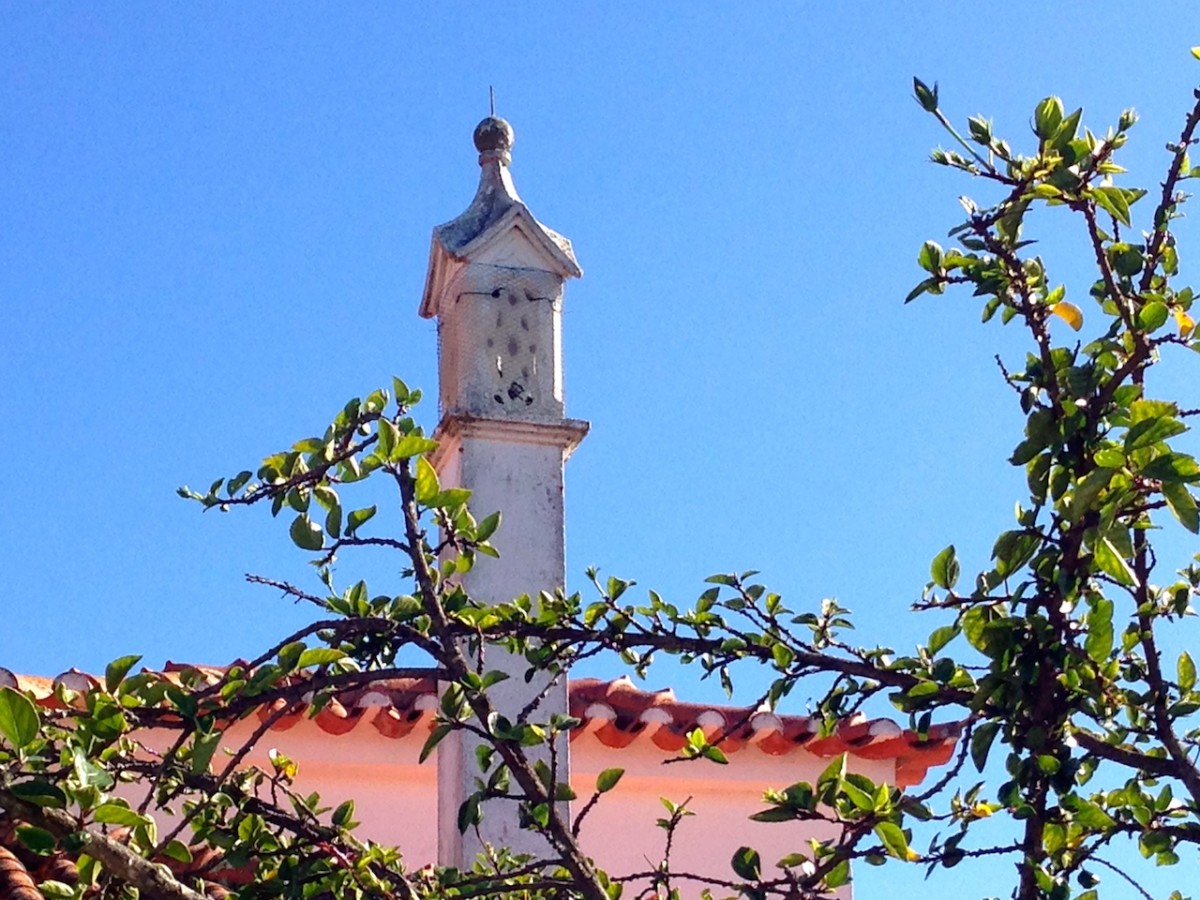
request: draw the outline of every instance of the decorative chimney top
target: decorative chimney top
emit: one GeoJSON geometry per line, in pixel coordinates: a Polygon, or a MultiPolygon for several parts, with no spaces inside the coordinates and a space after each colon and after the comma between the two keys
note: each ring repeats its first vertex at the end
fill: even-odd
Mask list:
{"type": "Polygon", "coordinates": [[[439,315],[441,302],[459,292],[450,286],[464,266],[474,263],[496,265],[545,271],[560,279],[578,277],[582,274],[569,240],[538,221],[518,195],[509,170],[514,134],[511,124],[501,118],[489,116],[477,125],[472,136],[479,153],[480,179],[476,195],[466,210],[456,219],[434,228],[429,268],[419,314],[427,318],[439,315]],[[519,251],[513,241],[517,234],[524,246],[519,251]]]}

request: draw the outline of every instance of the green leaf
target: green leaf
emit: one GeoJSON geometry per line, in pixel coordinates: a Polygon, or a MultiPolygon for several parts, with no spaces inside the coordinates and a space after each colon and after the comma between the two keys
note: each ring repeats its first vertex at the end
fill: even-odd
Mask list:
{"type": "Polygon", "coordinates": [[[744,846],[734,852],[731,862],[731,867],[738,876],[749,881],[758,881],[761,877],[761,860],[758,852],[752,848],[744,846]]]}
{"type": "Polygon", "coordinates": [[[248,470],[244,470],[228,481],[226,489],[230,497],[234,496],[241,488],[245,486],[253,476],[252,472],[248,470]]]}
{"type": "Polygon", "coordinates": [[[392,378],[393,394],[398,405],[407,406],[411,393],[406,383],[398,377],[394,376],[392,378]]]}
{"type": "Polygon", "coordinates": [[[865,790],[852,783],[851,779],[846,779],[841,786],[844,794],[858,810],[865,812],[870,812],[874,810],[874,797],[865,790]]]}
{"type": "Polygon", "coordinates": [[[880,822],[874,829],[876,835],[880,840],[889,854],[898,859],[907,860],[909,848],[908,841],[900,827],[890,822],[880,822]]]}
{"type": "Polygon", "coordinates": [[[842,753],[831,761],[818,777],[817,783],[819,787],[823,787],[831,783],[840,783],[845,776],[847,765],[847,753],[842,753]]]}
{"type": "Polygon", "coordinates": [[[21,825],[16,828],[17,838],[27,849],[36,854],[42,856],[48,855],[56,849],[56,841],[53,835],[47,830],[32,825],[21,825]]]}
{"type": "Polygon", "coordinates": [[[781,642],[775,642],[772,647],[772,654],[776,667],[784,672],[791,665],[795,658],[795,652],[785,644],[781,642]]]}
{"type": "Polygon", "coordinates": [[[161,851],[164,856],[181,863],[188,864],[192,862],[193,858],[192,854],[188,846],[178,839],[173,839],[161,851]]]}
{"type": "Polygon", "coordinates": [[[104,792],[114,785],[114,778],[101,766],[89,759],[80,747],[74,747],[72,758],[74,773],[79,782],[85,787],[95,787],[104,792]]]}
{"type": "Polygon", "coordinates": [[[1170,314],[1168,306],[1160,301],[1153,301],[1146,304],[1140,312],[1138,318],[1139,325],[1147,334],[1155,331],[1166,323],[1170,314]]]}
{"type": "Polygon", "coordinates": [[[106,668],[105,677],[106,690],[110,692],[115,691],[133,666],[142,659],[142,655],[127,655],[110,662],[106,668]]]}
{"type": "Polygon", "coordinates": [[[1189,653],[1185,651],[1180,654],[1177,663],[1177,679],[1180,689],[1185,693],[1191,691],[1196,684],[1197,676],[1196,666],[1189,653]]]}
{"type": "Polygon", "coordinates": [[[1062,123],[1064,114],[1064,107],[1061,99],[1052,95],[1042,100],[1035,109],[1033,125],[1033,130],[1036,136],[1043,140],[1048,140],[1057,132],[1062,123]]]}
{"type": "Polygon", "coordinates": [[[373,505],[369,507],[351,511],[348,517],[346,531],[347,536],[354,536],[358,528],[374,517],[377,511],[377,507],[373,505]]]}
{"type": "Polygon", "coordinates": [[[1054,138],[1054,145],[1057,149],[1066,151],[1075,138],[1082,115],[1082,108],[1078,108],[1072,113],[1065,116],[1054,138]]]}
{"type": "Polygon", "coordinates": [[[1135,574],[1126,561],[1116,549],[1108,538],[1101,538],[1096,544],[1094,550],[1095,561],[1098,567],[1120,584],[1127,586],[1133,585],[1136,580],[1135,574]]]}
{"type": "Polygon", "coordinates": [[[325,531],[335,540],[341,537],[343,511],[339,503],[335,503],[328,509],[325,520],[325,531]]]}
{"type": "Polygon", "coordinates": [[[972,734],[970,748],[971,758],[979,773],[983,771],[991,747],[1000,729],[1000,722],[985,722],[977,727],[972,734]]]}
{"type": "Polygon", "coordinates": [[[448,724],[441,724],[434,728],[423,746],[419,756],[419,762],[423,763],[429,756],[441,741],[448,735],[452,727],[448,724]]]}
{"type": "Polygon", "coordinates": [[[59,808],[65,808],[67,801],[66,793],[56,785],[50,782],[36,780],[16,783],[10,786],[11,793],[23,800],[42,807],[59,808]]]}
{"type": "Polygon", "coordinates": [[[1145,261],[1139,249],[1130,244],[1122,242],[1110,246],[1107,250],[1108,256],[1115,272],[1122,277],[1131,278],[1143,269],[1145,261]]]}
{"type": "Polygon", "coordinates": [[[466,504],[472,493],[469,489],[461,488],[450,488],[437,492],[428,502],[429,506],[450,510],[454,510],[466,504]]]}
{"type": "Polygon", "coordinates": [[[1061,761],[1054,756],[1049,754],[1037,755],[1036,762],[1038,767],[1041,772],[1045,774],[1052,775],[1058,772],[1061,768],[1061,761]]]}
{"type": "Polygon", "coordinates": [[[386,418],[381,418],[378,423],[378,450],[385,459],[392,459],[392,454],[395,447],[400,438],[399,430],[393,422],[386,418]]]}
{"type": "Polygon", "coordinates": [[[1114,641],[1113,615],[1114,605],[1111,600],[1101,597],[1096,602],[1085,618],[1087,634],[1085,641],[1085,649],[1091,659],[1098,663],[1106,662],[1113,649],[1114,641]]]}
{"type": "Polygon", "coordinates": [[[960,569],[954,545],[949,545],[940,552],[932,561],[930,571],[932,580],[937,586],[947,590],[952,589],[958,580],[960,569]]]}
{"type": "Polygon", "coordinates": [[[947,625],[935,629],[928,639],[927,649],[930,655],[934,656],[954,638],[960,633],[960,627],[953,625],[947,625]]]}
{"type": "Polygon", "coordinates": [[[903,302],[906,304],[927,292],[940,293],[938,280],[934,278],[929,278],[922,281],[907,294],[903,302]]]}
{"type": "Polygon", "coordinates": [[[913,78],[914,95],[919,105],[927,112],[934,112],[938,107],[938,87],[936,82],[931,89],[922,81],[918,77],[913,78]]]}
{"type": "Polygon", "coordinates": [[[783,806],[777,806],[752,814],[749,818],[754,821],[770,823],[796,820],[799,816],[796,810],[783,806]]]}
{"type": "Polygon", "coordinates": [[[475,532],[475,540],[482,542],[487,540],[495,533],[501,522],[501,513],[497,511],[483,519],[477,526],[475,532]]]}
{"type": "Polygon", "coordinates": [[[944,255],[942,247],[934,241],[926,241],[923,245],[918,256],[918,264],[925,270],[931,273],[937,272],[942,266],[944,255]]]}
{"type": "Polygon", "coordinates": [[[122,801],[114,801],[104,803],[96,807],[93,812],[94,819],[97,823],[118,825],[128,827],[135,827],[146,824],[151,821],[147,816],[142,815],[131,809],[122,801]]]}
{"type": "Polygon", "coordinates": [[[728,760],[725,754],[718,746],[712,745],[707,745],[701,752],[702,756],[711,761],[723,765],[728,764],[728,760]]]}
{"type": "Polygon", "coordinates": [[[999,654],[1011,639],[1011,629],[1000,628],[1002,617],[996,610],[990,607],[974,606],[963,612],[961,623],[964,635],[973,647],[988,656],[994,658],[999,654]]]}
{"type": "Polygon", "coordinates": [[[471,795],[460,805],[457,820],[458,831],[464,834],[471,826],[479,824],[482,819],[479,793],[471,795]]]}
{"type": "Polygon", "coordinates": [[[850,861],[847,859],[843,859],[829,870],[825,876],[824,882],[826,888],[833,889],[840,887],[846,884],[850,881],[850,861]]]}
{"type": "Polygon", "coordinates": [[[306,644],[302,641],[293,641],[284,645],[280,650],[278,654],[279,667],[285,672],[289,672],[296,668],[300,656],[306,648],[306,644]]]}
{"type": "Polygon", "coordinates": [[[1113,186],[1098,186],[1088,190],[1088,195],[1095,199],[1098,205],[1107,211],[1119,222],[1127,226],[1131,226],[1130,209],[1128,200],[1123,189],[1113,186]]]}
{"type": "Polygon", "coordinates": [[[625,770],[621,768],[609,768],[604,770],[597,776],[596,783],[596,789],[597,793],[605,793],[613,789],[624,775],[625,770]]]}
{"type": "Polygon", "coordinates": [[[1189,430],[1186,425],[1171,417],[1165,416],[1142,420],[1131,426],[1125,437],[1125,448],[1127,452],[1138,448],[1147,447],[1189,430]]]}
{"type": "Polygon", "coordinates": [[[415,493],[417,502],[428,506],[440,491],[440,485],[436,471],[427,458],[423,456],[418,459],[415,483],[415,493]]]}
{"type": "Polygon", "coordinates": [[[1194,482],[1200,479],[1200,466],[1193,457],[1187,454],[1171,452],[1157,457],[1141,468],[1141,473],[1144,477],[1156,479],[1166,482],[1194,482]]]}
{"type": "Polygon", "coordinates": [[[1163,496],[1171,512],[1182,525],[1194,534],[1200,532],[1200,512],[1195,499],[1185,485],[1178,483],[1163,483],[1162,488],[1163,496]]]}
{"type": "Polygon", "coordinates": [[[40,726],[40,720],[34,703],[22,694],[8,687],[0,688],[0,734],[16,749],[22,749],[28,746],[37,736],[40,726]]]}
{"type": "Polygon", "coordinates": [[[220,743],[221,734],[218,730],[204,734],[197,734],[193,742],[191,761],[191,769],[194,774],[205,774],[208,770],[209,765],[214,754],[220,743]]]}
{"type": "Polygon", "coordinates": [[[417,435],[407,435],[397,441],[389,456],[390,461],[398,461],[430,452],[438,447],[438,442],[429,438],[417,435]]]}
{"type": "Polygon", "coordinates": [[[346,657],[346,653],[339,649],[318,647],[305,650],[301,655],[297,664],[298,668],[322,665],[338,661],[346,657]]]}
{"type": "Polygon", "coordinates": [[[296,545],[302,549],[315,551],[324,548],[324,533],[320,525],[314,522],[305,514],[300,514],[293,522],[289,530],[290,537],[296,545]]]}
{"type": "Polygon", "coordinates": [[[1071,804],[1075,807],[1072,811],[1072,819],[1080,825],[1089,830],[1101,831],[1115,826],[1116,822],[1102,807],[1093,802],[1081,799],[1075,804],[1071,804]]]}
{"type": "Polygon", "coordinates": [[[354,800],[347,800],[337,807],[331,817],[332,824],[340,828],[346,827],[349,822],[351,822],[355,807],[354,800]]]}

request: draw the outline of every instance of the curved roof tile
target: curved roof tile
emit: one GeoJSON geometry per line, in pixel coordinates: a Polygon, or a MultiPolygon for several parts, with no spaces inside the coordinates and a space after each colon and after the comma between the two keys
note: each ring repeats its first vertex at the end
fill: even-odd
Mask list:
{"type": "MultiPolygon", "coordinates": [[[[901,727],[889,719],[846,718],[829,735],[819,736],[819,723],[808,716],[795,716],[754,708],[680,702],[672,690],[646,691],[636,687],[627,676],[607,681],[591,678],[571,680],[569,687],[570,714],[582,722],[571,734],[572,743],[590,737],[613,749],[651,745],[672,754],[682,749],[690,732],[699,728],[728,754],[751,748],[770,756],[783,756],[800,749],[817,757],[832,757],[844,752],[865,760],[895,760],[898,786],[919,784],[929,768],[946,763],[952,757],[961,729],[959,722],[933,726],[925,735],[901,727]]],[[[433,725],[438,704],[436,680],[427,677],[381,679],[364,688],[344,691],[313,715],[306,702],[289,705],[280,699],[257,710],[260,722],[277,715],[270,729],[283,732],[309,717],[320,730],[335,736],[351,733],[368,722],[384,738],[424,738],[433,725]]],[[[26,691],[45,707],[61,707],[57,686],[85,692],[100,684],[94,677],[74,669],[50,679],[17,675],[0,667],[0,685],[26,691]]],[[[167,664],[160,674],[183,681],[210,684],[222,677],[223,668],[167,664]]]]}

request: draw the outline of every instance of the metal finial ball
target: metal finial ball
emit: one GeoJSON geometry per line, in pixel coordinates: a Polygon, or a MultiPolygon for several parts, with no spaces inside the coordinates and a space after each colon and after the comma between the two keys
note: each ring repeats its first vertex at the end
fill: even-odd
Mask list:
{"type": "Polygon", "coordinates": [[[514,143],[514,133],[511,125],[504,119],[490,115],[476,126],[473,135],[474,144],[479,152],[498,151],[508,152],[514,143]]]}

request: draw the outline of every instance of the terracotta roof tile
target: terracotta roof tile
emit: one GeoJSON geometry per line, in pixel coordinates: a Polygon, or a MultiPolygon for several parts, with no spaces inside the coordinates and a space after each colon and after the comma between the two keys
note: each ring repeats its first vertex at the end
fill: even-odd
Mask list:
{"type": "MultiPolygon", "coordinates": [[[[860,716],[845,719],[830,735],[818,736],[819,724],[809,717],[786,715],[760,709],[680,702],[672,690],[646,691],[636,687],[626,675],[609,681],[589,678],[573,680],[569,687],[569,712],[583,723],[571,733],[572,742],[592,738],[613,749],[650,744],[670,754],[680,751],[692,730],[699,728],[728,754],[749,748],[773,756],[783,756],[799,749],[819,757],[832,757],[844,752],[865,760],[895,760],[897,784],[902,787],[920,783],[929,768],[950,761],[961,729],[957,722],[934,726],[925,736],[903,729],[890,719],[870,719],[860,716]]],[[[344,691],[312,717],[305,702],[288,706],[282,699],[257,710],[261,722],[278,713],[271,730],[284,731],[311,717],[317,727],[332,735],[344,735],[368,724],[387,739],[402,739],[413,733],[422,740],[434,723],[437,706],[437,683],[431,678],[380,679],[366,688],[344,691]]],[[[88,691],[99,683],[91,676],[73,669],[53,679],[19,676],[0,667],[0,685],[27,691],[47,708],[61,705],[54,688],[59,685],[74,691],[88,691]]],[[[212,684],[223,675],[225,668],[166,664],[161,674],[180,681],[212,684]]]]}

